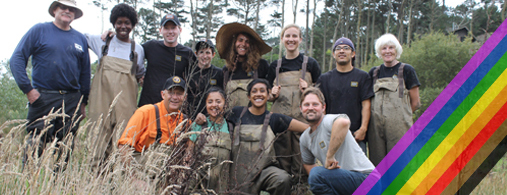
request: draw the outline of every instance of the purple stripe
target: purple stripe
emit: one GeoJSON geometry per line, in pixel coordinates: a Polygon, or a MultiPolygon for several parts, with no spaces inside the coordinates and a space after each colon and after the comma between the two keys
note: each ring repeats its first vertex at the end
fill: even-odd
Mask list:
{"type": "Polygon", "coordinates": [[[377,182],[414,140],[419,134],[435,116],[477,68],[498,44],[507,33],[507,20],[505,20],[497,29],[489,39],[483,45],[470,60],[466,65],[427,109],[395,146],[386,156],[370,175],[359,187],[354,194],[367,194],[370,190],[377,182]]]}

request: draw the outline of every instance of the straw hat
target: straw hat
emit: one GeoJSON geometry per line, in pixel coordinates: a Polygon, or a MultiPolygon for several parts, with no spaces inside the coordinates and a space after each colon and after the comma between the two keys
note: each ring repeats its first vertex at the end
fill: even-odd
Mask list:
{"type": "Polygon", "coordinates": [[[244,24],[234,22],[234,23],[225,24],[221,27],[217,33],[216,38],[216,46],[219,54],[222,59],[226,59],[228,54],[227,49],[231,45],[233,40],[232,36],[242,33],[247,34],[254,39],[256,43],[261,44],[258,47],[260,51],[260,55],[266,54],[273,49],[265,43],[262,39],[253,29],[248,26],[244,24]]]}
{"type": "Polygon", "coordinates": [[[76,9],[75,14],[75,18],[73,19],[77,19],[80,18],[83,14],[82,10],[77,7],[76,2],[75,0],[55,0],[57,1],[53,1],[53,2],[50,6],[48,10],[51,16],[55,18],[54,11],[60,3],[67,6],[72,7],[76,9]]]}

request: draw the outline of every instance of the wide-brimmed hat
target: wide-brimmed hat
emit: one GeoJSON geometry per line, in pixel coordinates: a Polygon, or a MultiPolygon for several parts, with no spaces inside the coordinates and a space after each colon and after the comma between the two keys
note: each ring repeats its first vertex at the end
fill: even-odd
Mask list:
{"type": "Polygon", "coordinates": [[[72,7],[76,9],[75,14],[74,20],[80,18],[83,14],[82,10],[77,7],[76,2],[75,0],[55,0],[57,1],[53,1],[53,2],[50,6],[48,10],[50,15],[55,18],[54,11],[60,3],[67,6],[72,7]]]}
{"type": "Polygon", "coordinates": [[[221,59],[226,59],[228,54],[227,50],[231,45],[233,40],[233,36],[242,33],[250,35],[259,45],[258,46],[261,55],[265,54],[271,51],[273,49],[262,40],[262,39],[253,29],[248,26],[244,24],[238,23],[232,23],[226,24],[221,27],[217,33],[216,38],[216,43],[217,49],[221,59]]]}

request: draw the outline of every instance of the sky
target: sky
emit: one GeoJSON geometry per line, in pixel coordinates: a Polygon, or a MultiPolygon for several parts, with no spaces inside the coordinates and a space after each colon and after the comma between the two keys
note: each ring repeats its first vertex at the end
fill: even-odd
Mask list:
{"type": "MultiPolygon", "coordinates": [[[[0,50],[0,61],[2,62],[9,59],[22,36],[34,25],[38,23],[53,21],[53,19],[49,14],[48,9],[53,0],[11,0],[7,1],[3,1],[0,7],[0,16],[3,29],[1,33],[0,40],[1,45],[0,50]]],[[[108,10],[103,13],[106,20],[103,22],[101,21],[102,15],[100,9],[92,4],[93,0],[77,0],[77,6],[84,12],[83,17],[73,21],[71,24],[72,27],[82,33],[101,34],[104,30],[112,27],[109,21],[109,13],[114,4],[111,5],[108,10]]],[[[187,42],[191,37],[189,33],[191,29],[189,24],[182,24],[184,28],[179,41],[181,43],[187,42]]],[[[466,0],[446,0],[446,6],[454,7],[464,2],[466,0]]],[[[304,25],[305,21],[304,14],[300,14],[296,19],[296,24],[304,25]]],[[[294,19],[290,11],[285,15],[286,21],[291,21],[294,19]]],[[[98,58],[92,53],[90,54],[92,62],[98,58]]],[[[286,1],[286,8],[290,9],[291,1],[286,1]]],[[[321,4],[317,6],[317,11],[324,5],[320,2],[321,4]]],[[[299,2],[300,10],[304,5],[299,2]]],[[[189,1],[184,4],[189,7],[189,1]]],[[[260,18],[267,21],[270,18],[260,18]]],[[[261,14],[269,16],[269,14],[261,14]]]]}

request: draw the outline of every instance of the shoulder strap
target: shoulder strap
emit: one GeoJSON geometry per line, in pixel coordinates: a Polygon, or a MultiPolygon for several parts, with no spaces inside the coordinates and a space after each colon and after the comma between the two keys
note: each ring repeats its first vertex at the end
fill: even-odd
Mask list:
{"type": "Polygon", "coordinates": [[[237,121],[236,126],[234,130],[234,145],[239,145],[240,141],[240,138],[239,133],[240,135],[239,129],[241,125],[241,119],[246,112],[248,108],[249,107],[244,107],[240,115],[238,122],[237,121]]]}
{"type": "Polygon", "coordinates": [[[260,146],[259,148],[262,152],[265,148],[264,147],[264,143],[265,141],[268,127],[270,118],[272,114],[272,112],[269,112],[265,117],[262,128],[261,136],[260,141],[260,146]]]}
{"type": "Polygon", "coordinates": [[[156,119],[157,127],[157,133],[155,141],[157,143],[159,143],[162,135],[161,127],[160,122],[160,118],[159,109],[157,105],[155,104],[153,104],[155,108],[156,119]]]}
{"type": "Polygon", "coordinates": [[[404,92],[403,90],[405,89],[404,84],[403,71],[405,64],[406,63],[401,63],[401,64],[398,71],[399,88],[399,97],[402,98],[403,98],[403,92],[404,92]]]}
{"type": "Polygon", "coordinates": [[[113,37],[107,36],[106,39],[106,44],[102,46],[102,56],[106,56],[108,53],[109,46],[111,41],[113,37]]]}
{"type": "Polygon", "coordinates": [[[254,74],[253,77],[254,75],[253,79],[257,79],[258,77],[258,69],[257,69],[255,71],[254,69],[254,74]]]}
{"type": "Polygon", "coordinates": [[[278,87],[279,83],[279,71],[282,63],[282,59],[278,59],[277,61],[276,74],[276,84],[278,87]]]}
{"type": "Polygon", "coordinates": [[[301,77],[304,81],[305,79],[306,72],[307,70],[308,56],[304,55],[306,56],[303,56],[303,62],[301,72],[302,76],[301,77]]]}
{"type": "Polygon", "coordinates": [[[130,58],[130,61],[132,61],[131,74],[134,75],[136,74],[137,70],[137,65],[138,55],[136,51],[135,50],[135,42],[132,38],[131,40],[131,50],[129,58],[130,58]]]}
{"type": "Polygon", "coordinates": [[[378,78],[378,74],[380,67],[381,66],[376,66],[373,72],[373,84],[375,84],[375,83],[378,78]]]}
{"type": "Polygon", "coordinates": [[[226,86],[230,78],[229,77],[229,70],[227,69],[223,72],[224,76],[223,85],[223,89],[226,89],[226,86]]]}

